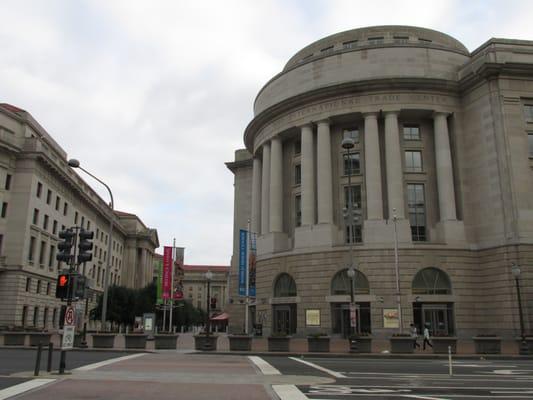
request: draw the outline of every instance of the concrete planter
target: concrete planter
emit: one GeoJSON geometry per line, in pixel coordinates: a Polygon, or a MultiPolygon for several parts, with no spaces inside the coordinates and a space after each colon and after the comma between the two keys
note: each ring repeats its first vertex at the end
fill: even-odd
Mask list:
{"type": "Polygon", "coordinates": [[[143,334],[125,334],[125,348],[130,349],[144,349],[146,348],[146,344],[147,336],[149,335],[143,334]]]}
{"type": "Polygon", "coordinates": [[[517,340],[519,350],[519,354],[524,355],[533,355],[533,337],[525,337],[525,341],[526,345],[523,349],[522,346],[522,339],[520,338],[515,339],[517,340]]]}
{"type": "Polygon", "coordinates": [[[92,335],[93,343],[93,348],[113,348],[114,346],[115,334],[109,333],[96,333],[92,335]]]}
{"type": "Polygon", "coordinates": [[[288,336],[281,336],[279,337],[275,336],[271,336],[269,337],[268,338],[268,351],[277,352],[289,352],[290,344],[290,337],[288,336]]]}
{"type": "Polygon", "coordinates": [[[438,354],[448,354],[448,347],[451,347],[452,354],[456,354],[457,342],[457,337],[432,337],[431,342],[433,346],[433,353],[438,354]]]}
{"type": "Polygon", "coordinates": [[[409,336],[394,336],[390,338],[391,353],[414,353],[414,339],[409,336]]]}
{"type": "Polygon", "coordinates": [[[195,346],[195,350],[206,351],[216,351],[217,349],[217,342],[218,336],[216,335],[196,335],[194,336],[195,346]]]}
{"type": "Polygon", "coordinates": [[[308,347],[308,351],[311,352],[329,352],[330,350],[330,337],[326,336],[313,337],[309,336],[307,338],[308,347]]]}
{"type": "Polygon", "coordinates": [[[50,342],[51,334],[47,333],[43,333],[31,332],[33,333],[28,333],[30,346],[37,346],[40,344],[44,345],[42,346],[47,346],[50,342]]]}
{"type": "Polygon", "coordinates": [[[177,340],[179,335],[177,334],[156,334],[155,336],[154,334],[155,341],[154,343],[155,349],[177,349],[177,340]]]}
{"type": "Polygon", "coordinates": [[[5,332],[3,333],[4,339],[4,345],[9,346],[24,346],[25,344],[26,332],[5,332]]]}
{"type": "Polygon", "coordinates": [[[229,335],[228,338],[229,339],[229,343],[230,351],[251,351],[252,343],[252,336],[246,335],[229,335]]]}
{"type": "Polygon", "coordinates": [[[357,337],[352,337],[349,339],[350,343],[350,353],[371,353],[372,351],[371,346],[372,342],[372,338],[369,336],[359,336],[357,337]]]}
{"type": "Polygon", "coordinates": [[[475,345],[476,354],[501,354],[501,338],[496,336],[478,336],[473,338],[475,345]]]}

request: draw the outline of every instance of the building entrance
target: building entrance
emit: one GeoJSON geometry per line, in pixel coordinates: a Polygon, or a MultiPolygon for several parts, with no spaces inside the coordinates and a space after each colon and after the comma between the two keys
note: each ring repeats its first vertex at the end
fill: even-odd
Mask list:
{"type": "MultiPolygon", "coordinates": [[[[342,337],[347,338],[354,332],[354,328],[351,327],[350,320],[350,303],[332,303],[332,329],[333,333],[342,335],[342,337]]],[[[370,325],[370,303],[356,303],[356,323],[355,332],[356,334],[369,333],[371,332],[370,325]]]]}
{"type": "Polygon", "coordinates": [[[413,306],[414,318],[414,322],[420,332],[423,332],[424,327],[427,326],[432,336],[448,336],[454,334],[453,303],[414,303],[413,306]]]}
{"type": "Polygon", "coordinates": [[[273,332],[275,333],[292,334],[296,333],[296,304],[291,304],[289,305],[273,305],[273,332]]]}

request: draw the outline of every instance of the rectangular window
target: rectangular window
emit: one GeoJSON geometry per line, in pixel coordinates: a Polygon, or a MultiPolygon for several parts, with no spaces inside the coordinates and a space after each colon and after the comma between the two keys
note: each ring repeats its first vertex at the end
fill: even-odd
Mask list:
{"type": "Polygon", "coordinates": [[[96,231],[96,238],[98,241],[99,237],[99,228],[97,228],[96,231]]]}
{"type": "Polygon", "coordinates": [[[48,319],[48,315],[49,309],[47,308],[44,309],[43,320],[43,327],[46,328],[47,328],[48,319]]]}
{"type": "Polygon", "coordinates": [[[529,157],[532,158],[533,158],[533,133],[528,133],[528,143],[529,157]]]}
{"type": "Polygon", "coordinates": [[[42,193],[42,187],[43,187],[42,183],[38,182],[37,184],[37,188],[36,195],[39,199],[40,198],[42,193]]]}
{"type": "Polygon", "coordinates": [[[358,40],[353,40],[351,41],[343,42],[343,49],[351,49],[357,46],[358,42],[358,40]]]}
{"type": "Polygon", "coordinates": [[[294,175],[294,184],[296,185],[300,185],[301,183],[301,164],[297,164],[296,166],[295,164],[294,175]]]}
{"type": "Polygon", "coordinates": [[[58,196],[56,196],[55,205],[55,210],[58,211],[59,211],[60,203],[60,197],[58,196]]]}
{"type": "Polygon", "coordinates": [[[36,238],[32,236],[33,237],[30,237],[29,251],[28,256],[28,261],[32,262],[34,259],[34,255],[36,238]]]}
{"type": "Polygon", "coordinates": [[[524,106],[524,110],[525,118],[527,122],[533,122],[533,104],[527,104],[525,105],[524,106]]]}
{"type": "Polygon", "coordinates": [[[74,220],[74,224],[77,225],[78,221],[78,215],[79,217],[77,210],[75,213],[74,220]]]}
{"type": "Polygon", "coordinates": [[[46,291],[46,295],[50,295],[51,285],[51,284],[49,281],[47,284],[46,291]]]}
{"type": "Polygon", "coordinates": [[[68,212],[68,203],[66,202],[64,203],[63,212],[64,216],[66,216],[68,212]]]}
{"type": "Polygon", "coordinates": [[[361,221],[362,217],[361,189],[360,185],[344,186],[344,206],[343,211],[345,223],[345,243],[358,243],[362,242],[362,236],[361,221]],[[352,211],[350,213],[350,206],[352,211]]]}
{"type": "Polygon", "coordinates": [[[424,184],[408,184],[407,187],[408,202],[409,216],[412,238],[413,241],[427,241],[426,232],[426,226],[425,203],[424,188],[424,184]]]}
{"type": "Polygon", "coordinates": [[[296,195],[295,198],[295,226],[299,227],[300,225],[301,227],[301,195],[296,195]]]}
{"type": "Polygon", "coordinates": [[[40,294],[41,290],[41,280],[38,280],[37,282],[36,293],[39,294],[40,294]]]}
{"type": "Polygon", "coordinates": [[[44,215],[43,224],[43,229],[46,230],[48,229],[49,220],[49,216],[48,215],[44,215]]]}
{"type": "Polygon", "coordinates": [[[27,277],[26,279],[26,283],[25,290],[27,292],[29,292],[31,288],[31,278],[27,277]]]}
{"type": "Polygon", "coordinates": [[[4,235],[0,234],[0,257],[3,253],[3,236],[4,235]]]}
{"type": "Polygon", "coordinates": [[[368,40],[369,44],[382,44],[384,40],[384,37],[369,37],[368,40]]]}
{"type": "Polygon", "coordinates": [[[344,175],[349,175],[360,174],[360,157],[359,153],[352,153],[348,154],[344,154],[344,175]]]}
{"type": "Polygon", "coordinates": [[[394,36],[393,39],[394,39],[394,43],[400,44],[404,44],[408,42],[409,38],[408,36],[394,36]]]}
{"type": "Polygon", "coordinates": [[[33,218],[32,223],[35,225],[39,224],[38,223],[39,211],[38,209],[34,209],[33,218]]]}
{"type": "Polygon", "coordinates": [[[46,203],[49,204],[51,203],[52,193],[52,192],[49,188],[47,191],[46,203]]]}
{"type": "Polygon", "coordinates": [[[301,140],[296,140],[294,146],[294,151],[295,155],[297,155],[301,154],[301,140]]]}
{"type": "Polygon", "coordinates": [[[57,228],[58,224],[57,220],[54,220],[53,223],[53,228],[52,232],[53,234],[57,234],[57,228]]]}
{"type": "Polygon", "coordinates": [[[48,264],[50,268],[53,267],[53,262],[55,258],[55,247],[54,245],[50,245],[49,262],[48,264]]]}
{"type": "Polygon", "coordinates": [[[87,230],[90,230],[90,226],[91,226],[89,219],[87,222],[87,230]]]}
{"type": "Polygon", "coordinates": [[[39,263],[41,266],[44,265],[45,257],[46,243],[45,241],[41,241],[41,244],[39,256],[39,263]]]}
{"type": "Polygon", "coordinates": [[[405,151],[405,171],[408,172],[422,172],[422,155],[420,151],[413,151],[407,150],[409,151],[405,151]]]}
{"type": "Polygon", "coordinates": [[[34,309],[33,318],[33,326],[36,327],[38,322],[39,311],[39,307],[35,307],[34,309]]]}
{"type": "Polygon", "coordinates": [[[10,190],[12,175],[8,174],[6,175],[5,186],[5,190],[10,190]]]}
{"type": "Polygon", "coordinates": [[[83,215],[81,218],[81,222],[80,226],[83,227],[84,227],[85,218],[83,215]]]}
{"type": "Polygon", "coordinates": [[[404,140],[420,140],[420,131],[419,126],[413,125],[404,125],[403,128],[403,136],[404,140]]]}
{"type": "Polygon", "coordinates": [[[26,326],[27,322],[28,306],[24,305],[26,306],[23,306],[21,321],[22,326],[26,326]]]}
{"type": "Polygon", "coordinates": [[[331,46],[329,46],[320,50],[321,53],[329,53],[333,51],[334,47],[333,45],[331,46]]]}
{"type": "Polygon", "coordinates": [[[1,214],[1,218],[5,218],[7,214],[8,203],[7,202],[3,202],[2,205],[1,214]]]}
{"type": "Polygon", "coordinates": [[[343,132],[343,139],[350,138],[357,144],[360,140],[360,137],[358,128],[348,128],[350,129],[345,129],[343,132]]]}

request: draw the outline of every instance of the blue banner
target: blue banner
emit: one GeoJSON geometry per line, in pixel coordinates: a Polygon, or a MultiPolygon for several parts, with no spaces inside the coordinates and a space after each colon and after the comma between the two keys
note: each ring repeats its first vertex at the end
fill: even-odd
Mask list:
{"type": "Polygon", "coordinates": [[[247,242],[248,231],[241,229],[239,239],[239,296],[246,296],[246,277],[247,251],[248,247],[247,242]]]}
{"type": "Polygon", "coordinates": [[[249,297],[256,297],[256,236],[253,232],[250,235],[250,248],[249,261],[248,265],[249,267],[249,297]]]}

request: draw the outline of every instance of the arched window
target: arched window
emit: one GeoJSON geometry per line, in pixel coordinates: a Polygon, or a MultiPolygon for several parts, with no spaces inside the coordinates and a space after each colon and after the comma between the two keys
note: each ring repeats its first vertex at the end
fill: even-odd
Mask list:
{"type": "Polygon", "coordinates": [[[293,297],[297,295],[296,285],[294,280],[288,273],[284,273],[279,275],[275,282],[274,289],[274,297],[293,297]]]}
{"type": "Polygon", "coordinates": [[[437,268],[431,267],[420,270],[414,277],[412,284],[412,294],[451,294],[451,283],[447,274],[443,271],[437,268]]]}
{"type": "MultiPolygon", "coordinates": [[[[332,295],[350,295],[350,289],[351,281],[347,273],[348,269],[343,269],[335,274],[332,280],[331,287],[331,291],[332,295]]],[[[355,270],[354,285],[354,294],[369,294],[369,284],[368,280],[365,275],[358,270],[355,270]]]]}

